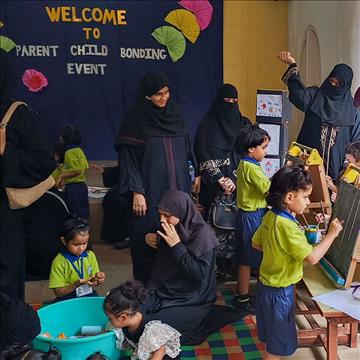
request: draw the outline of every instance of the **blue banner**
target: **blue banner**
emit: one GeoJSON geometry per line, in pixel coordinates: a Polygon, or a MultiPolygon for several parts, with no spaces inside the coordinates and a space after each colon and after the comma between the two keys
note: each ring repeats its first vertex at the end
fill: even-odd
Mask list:
{"type": "Polygon", "coordinates": [[[82,146],[89,160],[115,159],[116,155],[113,146],[117,131],[126,112],[133,103],[138,83],[143,74],[147,71],[156,69],[165,72],[170,80],[172,94],[182,107],[192,135],[214,98],[217,88],[223,83],[223,1],[125,1],[2,1],[0,5],[0,29],[1,91],[6,91],[15,98],[27,102],[33,110],[39,113],[39,118],[53,143],[58,142],[60,130],[65,123],[74,123],[79,126],[83,141],[82,146]]]}

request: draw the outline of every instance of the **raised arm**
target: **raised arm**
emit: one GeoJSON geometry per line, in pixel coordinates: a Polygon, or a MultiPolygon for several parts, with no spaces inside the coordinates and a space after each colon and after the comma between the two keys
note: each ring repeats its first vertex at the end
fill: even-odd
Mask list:
{"type": "Polygon", "coordinates": [[[318,92],[318,87],[305,87],[301,79],[298,66],[295,59],[290,52],[281,51],[278,55],[279,60],[289,66],[281,78],[285,85],[287,85],[289,92],[289,99],[293,105],[297,107],[301,111],[305,112],[318,92]]]}

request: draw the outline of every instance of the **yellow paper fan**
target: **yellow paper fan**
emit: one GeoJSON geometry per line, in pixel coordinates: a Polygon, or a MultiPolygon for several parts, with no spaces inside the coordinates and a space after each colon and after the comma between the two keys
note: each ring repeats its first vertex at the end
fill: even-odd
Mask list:
{"type": "Polygon", "coordinates": [[[169,23],[179,29],[187,39],[193,43],[195,43],[200,33],[200,27],[196,19],[195,15],[191,12],[187,10],[183,9],[172,10],[165,18],[165,21],[169,23]]]}

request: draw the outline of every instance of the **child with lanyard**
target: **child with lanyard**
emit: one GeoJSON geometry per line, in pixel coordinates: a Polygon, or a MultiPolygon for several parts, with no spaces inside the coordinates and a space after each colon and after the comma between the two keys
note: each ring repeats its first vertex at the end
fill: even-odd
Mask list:
{"type": "Polygon", "coordinates": [[[89,212],[88,189],[85,183],[85,170],[89,167],[87,159],[83,151],[80,147],[81,141],[81,135],[75,124],[67,124],[62,128],[60,135],[60,140],[64,143],[65,147],[64,159],[61,173],[57,180],[57,187],[60,188],[65,184],[65,196],[68,207],[71,213],[76,213],[82,218],[88,220],[89,218],[89,212]]]}
{"type": "Polygon", "coordinates": [[[236,224],[236,256],[238,267],[238,294],[233,299],[233,304],[237,309],[253,313],[253,301],[250,300],[249,292],[251,268],[259,269],[262,257],[262,253],[252,248],[251,243],[252,236],[260,225],[261,221],[267,210],[267,204],[265,198],[270,186],[270,181],[266,176],[259,163],[265,158],[267,147],[270,141],[270,136],[266,131],[255,125],[250,125],[241,129],[237,146],[237,151],[242,155],[237,170],[237,206],[239,209],[236,224]]]}
{"type": "Polygon", "coordinates": [[[158,320],[149,320],[149,317],[155,318],[153,314],[148,315],[148,312],[142,306],[145,302],[147,296],[147,292],[141,283],[136,281],[129,280],[113,289],[108,293],[104,301],[104,310],[109,319],[118,339],[117,346],[120,350],[134,349],[131,359],[149,360],[147,359],[157,360],[175,358],[177,359],[180,352],[180,333],[170,326],[158,320]]]}
{"type": "Polygon", "coordinates": [[[99,268],[95,254],[91,251],[86,250],[89,238],[89,225],[85,220],[71,214],[65,221],[62,235],[60,239],[64,246],[64,250],[55,257],[52,263],[51,267],[49,283],[49,288],[54,291],[57,300],[62,300],[85,296],[96,296],[97,294],[92,287],[102,284],[105,279],[105,274],[99,271],[99,268]]]}
{"type": "Polygon", "coordinates": [[[301,215],[309,203],[309,199],[312,189],[311,175],[300,166],[283,167],[274,175],[272,181],[267,198],[268,205],[272,207],[263,218],[261,225],[254,235],[252,241],[253,247],[264,253],[260,268],[260,274],[256,299],[256,316],[257,328],[259,339],[266,345],[265,359],[278,359],[282,356],[290,356],[297,348],[297,338],[294,313],[294,286],[303,277],[303,261],[313,265],[321,259],[342,229],[341,222],[336,218],[330,224],[327,234],[319,244],[314,246],[308,244],[304,232],[300,227],[294,215],[301,215]]]}

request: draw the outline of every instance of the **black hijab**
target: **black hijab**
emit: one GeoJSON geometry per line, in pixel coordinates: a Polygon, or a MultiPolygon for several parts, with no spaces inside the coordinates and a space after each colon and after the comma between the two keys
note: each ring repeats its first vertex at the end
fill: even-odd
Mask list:
{"type": "MultiPolygon", "coordinates": [[[[26,188],[34,186],[49,177],[56,166],[55,160],[52,154],[51,148],[40,124],[37,120],[35,114],[31,109],[24,105],[20,105],[16,110],[6,128],[6,144],[5,151],[0,161],[1,182],[2,186],[19,188],[26,188]]],[[[0,106],[0,115],[2,119],[12,102],[9,100],[2,100],[0,106]]]]}
{"type": "Polygon", "coordinates": [[[40,321],[36,311],[29,305],[19,300],[11,299],[4,293],[0,293],[0,315],[1,319],[0,324],[0,334],[1,332],[0,341],[0,350],[4,350],[14,344],[25,345],[31,343],[36,336],[40,333],[40,321]]]}
{"type": "Polygon", "coordinates": [[[170,96],[166,105],[163,109],[154,105],[151,100],[146,98],[155,94],[165,86],[169,87],[169,81],[164,73],[157,71],[153,71],[145,74],[140,83],[138,89],[136,102],[127,114],[120,129],[117,144],[127,143],[136,146],[143,146],[146,141],[146,137],[173,137],[184,136],[188,134],[186,124],[181,110],[178,104],[170,96]]]}
{"type": "Polygon", "coordinates": [[[180,219],[180,221],[176,228],[182,243],[194,256],[199,257],[215,248],[219,245],[218,241],[214,233],[208,225],[203,219],[200,213],[197,211],[194,203],[188,194],[177,190],[167,190],[163,195],[158,205],[158,209],[163,210],[180,219]]]}
{"type": "Polygon", "coordinates": [[[321,119],[324,125],[338,127],[353,126],[355,122],[355,112],[353,104],[353,99],[350,91],[353,75],[352,69],[347,64],[337,64],[319,88],[319,90],[310,107],[311,111],[318,115],[321,119]],[[338,88],[331,85],[330,80],[333,76],[339,81],[340,85],[338,88]]]}
{"type": "Polygon", "coordinates": [[[239,131],[243,126],[247,125],[251,122],[241,115],[237,102],[233,103],[226,102],[223,98],[238,98],[238,93],[235,87],[230,84],[224,84],[219,89],[215,101],[201,122],[197,131],[196,140],[196,151],[200,161],[204,161],[215,156],[207,152],[211,151],[209,148],[215,147],[224,151],[232,151],[236,142],[239,131]]]}

